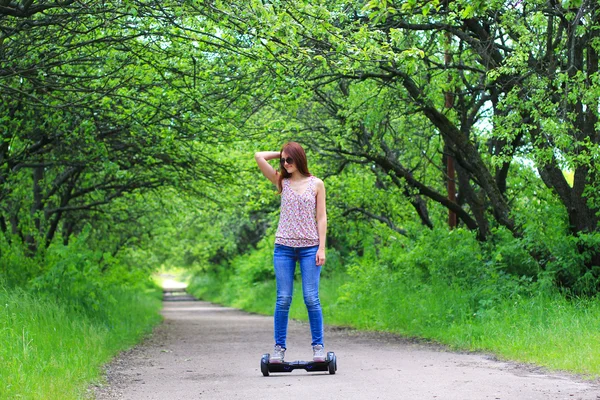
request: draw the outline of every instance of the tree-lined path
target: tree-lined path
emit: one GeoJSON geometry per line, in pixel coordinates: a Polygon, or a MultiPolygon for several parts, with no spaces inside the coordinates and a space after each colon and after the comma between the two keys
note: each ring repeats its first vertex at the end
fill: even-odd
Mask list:
{"type": "MultiPolygon", "coordinates": [[[[195,296],[265,314],[272,312],[275,281],[273,253],[281,199],[274,185],[263,177],[253,154],[279,151],[287,141],[299,142],[306,150],[310,172],[326,185],[327,234],[319,230],[319,243],[326,239],[327,263],[319,282],[326,323],[366,329],[376,328],[434,340],[461,349],[484,349],[510,359],[600,378],[600,1],[294,0],[0,0],[0,399],[74,400],[84,398],[100,367],[159,325],[161,304],[153,276],[158,271],[184,271],[195,296]]],[[[339,356],[339,375],[295,373],[265,378],[259,372],[260,355],[271,348],[271,319],[180,298],[163,309],[166,320],[152,338],[111,365],[109,386],[99,396],[127,398],[263,398],[272,397],[383,398],[598,399],[598,384],[470,354],[452,354],[440,348],[385,336],[329,328],[326,345],[339,356]]],[[[307,325],[293,322],[289,359],[310,357],[307,325]]],[[[273,168],[284,168],[278,159],[269,160],[273,168]]]]}
{"type": "MultiPolygon", "coordinates": [[[[98,399],[266,399],[270,398],[291,399],[323,398],[334,399],[443,399],[478,400],[487,399],[536,400],[565,399],[600,400],[600,385],[596,382],[586,382],[562,374],[542,372],[531,367],[496,361],[485,355],[452,353],[436,346],[417,343],[390,335],[361,332],[330,327],[326,329],[327,348],[336,352],[338,359],[338,371],[336,375],[295,371],[290,374],[274,374],[263,378],[259,368],[260,356],[271,348],[272,318],[198,301],[165,302],[163,313],[166,322],[143,345],[117,358],[108,368],[108,386],[96,390],[98,399]]],[[[310,356],[309,328],[305,322],[291,321],[286,360],[305,359],[310,356]]]]}

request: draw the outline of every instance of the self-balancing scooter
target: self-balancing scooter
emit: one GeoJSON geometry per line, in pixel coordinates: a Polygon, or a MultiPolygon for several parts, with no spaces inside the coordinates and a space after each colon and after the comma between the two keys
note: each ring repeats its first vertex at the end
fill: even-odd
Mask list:
{"type": "Polygon", "coordinates": [[[337,360],[334,352],[328,352],[327,355],[326,360],[322,362],[308,361],[298,361],[275,363],[270,363],[270,354],[268,353],[263,355],[261,359],[261,371],[264,376],[269,376],[270,373],[291,372],[295,369],[303,369],[308,372],[327,371],[331,374],[335,374],[337,370],[337,360]]]}

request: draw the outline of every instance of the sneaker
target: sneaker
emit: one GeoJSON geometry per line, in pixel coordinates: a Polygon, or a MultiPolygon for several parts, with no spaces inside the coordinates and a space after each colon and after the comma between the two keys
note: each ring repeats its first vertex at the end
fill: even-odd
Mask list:
{"type": "Polygon", "coordinates": [[[326,354],[323,345],[314,345],[313,348],[313,361],[316,362],[325,362],[326,360],[326,354]]]}
{"type": "Polygon", "coordinates": [[[279,364],[284,362],[284,357],[286,349],[281,347],[280,345],[275,345],[274,348],[273,353],[270,357],[269,362],[275,364],[279,364]]]}

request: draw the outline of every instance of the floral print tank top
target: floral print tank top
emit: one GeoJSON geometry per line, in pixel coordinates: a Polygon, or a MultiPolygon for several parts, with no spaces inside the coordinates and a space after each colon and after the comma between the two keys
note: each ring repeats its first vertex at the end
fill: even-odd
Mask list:
{"type": "Polygon", "coordinates": [[[289,179],[283,179],[281,197],[280,216],[275,243],[291,247],[309,247],[319,245],[319,239],[316,216],[316,199],[315,178],[311,176],[304,192],[300,194],[296,193],[290,186],[289,179]]]}

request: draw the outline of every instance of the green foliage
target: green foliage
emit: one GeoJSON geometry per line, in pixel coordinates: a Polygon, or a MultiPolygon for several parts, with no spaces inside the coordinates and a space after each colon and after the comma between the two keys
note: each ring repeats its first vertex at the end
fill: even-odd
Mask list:
{"type": "Polygon", "coordinates": [[[224,53],[217,60],[209,51],[215,49],[203,34],[203,30],[213,31],[191,5],[177,2],[137,3],[131,13],[125,12],[121,2],[94,3],[89,1],[58,8],[53,4],[32,7],[10,4],[0,12],[0,16],[6,29],[0,37],[1,83],[0,126],[0,230],[5,235],[12,234],[25,244],[29,256],[44,250],[60,236],[66,241],[74,234],[80,233],[87,224],[106,224],[107,229],[114,228],[127,240],[137,235],[132,224],[129,232],[124,228],[157,188],[170,187],[188,193],[199,193],[198,187],[211,188],[226,180],[229,164],[220,164],[215,154],[223,143],[231,143],[234,129],[229,122],[229,115],[230,100],[225,106],[207,82],[227,57],[224,53]]]}
{"type": "Polygon", "coordinates": [[[559,241],[554,247],[553,258],[549,261],[547,270],[554,275],[558,286],[562,288],[566,288],[565,293],[569,295],[594,297],[600,290],[600,267],[595,265],[590,268],[585,266],[594,255],[600,243],[600,234],[596,232],[589,234],[580,233],[577,237],[572,237],[567,240],[559,241]]]}
{"type": "Polygon", "coordinates": [[[25,285],[28,280],[42,273],[43,268],[40,264],[39,259],[26,256],[26,247],[16,238],[0,233],[0,283],[9,287],[20,286],[25,285]]]}
{"type": "MultiPolygon", "coordinates": [[[[32,257],[26,245],[19,242],[17,238],[0,236],[2,241],[0,286],[0,362],[4,366],[0,372],[0,398],[47,398],[74,399],[84,397],[90,381],[99,379],[102,372],[100,367],[120,351],[136,343],[160,321],[161,291],[148,279],[151,266],[146,258],[143,264],[133,264],[137,253],[132,249],[116,254],[92,248],[89,244],[98,244],[95,237],[100,233],[88,225],[81,235],[72,237],[69,246],[55,241],[46,251],[39,251],[32,257]]],[[[110,238],[101,243],[111,243],[110,238]]]]}
{"type": "Polygon", "coordinates": [[[75,307],[80,307],[85,311],[99,311],[105,304],[111,304],[115,300],[108,297],[109,293],[110,282],[102,277],[101,268],[108,268],[112,260],[105,260],[102,253],[89,250],[85,245],[85,239],[83,235],[72,241],[71,246],[58,245],[51,247],[48,251],[46,258],[49,267],[44,274],[32,279],[31,288],[38,293],[51,296],[75,307]]]}
{"type": "MultiPolygon", "coordinates": [[[[532,362],[555,369],[563,369],[597,376],[600,372],[600,360],[591,354],[589,340],[598,336],[593,321],[598,315],[598,302],[571,303],[556,294],[533,291],[527,296],[516,296],[505,289],[498,293],[499,286],[492,287],[478,303],[473,303],[472,294],[459,287],[438,284],[420,285],[400,279],[388,279],[385,283],[374,281],[369,285],[352,286],[346,297],[341,295],[337,311],[337,322],[363,329],[382,330],[435,340],[458,349],[491,351],[499,356],[524,362],[532,362]]],[[[528,282],[521,282],[518,286],[526,286],[528,282]]],[[[366,272],[362,269],[361,276],[366,272]]]]}
{"type": "MultiPolygon", "coordinates": [[[[254,7],[238,1],[219,5],[217,15],[243,15],[248,18],[245,26],[223,24],[233,35],[252,32],[244,49],[254,57],[248,63],[267,72],[273,81],[251,95],[265,106],[243,123],[271,137],[281,137],[274,128],[296,134],[314,150],[334,186],[339,180],[366,181],[364,196],[356,196],[356,185],[338,186],[346,190],[333,198],[333,213],[354,220],[365,216],[397,228],[410,217],[411,205],[423,224],[430,227],[445,225],[444,210],[455,208],[460,224],[478,232],[479,239],[491,241],[501,225],[517,239],[525,238],[526,243],[502,248],[497,257],[509,257],[503,268],[511,274],[533,276],[542,270],[554,271],[552,243],[598,230],[598,210],[594,201],[597,188],[598,133],[594,127],[598,119],[596,70],[583,68],[595,52],[568,53],[571,45],[589,49],[597,39],[582,33],[595,31],[594,8],[577,17],[562,3],[553,4],[549,14],[545,2],[529,2],[516,10],[501,2],[400,2],[372,1],[362,5],[342,3],[318,4],[300,0],[282,4],[254,7]],[[459,197],[454,203],[446,200],[446,162],[448,155],[456,161],[459,197]],[[540,212],[560,228],[549,228],[558,235],[533,235],[529,225],[538,225],[540,212]],[[568,21],[573,18],[581,18],[577,34],[569,35],[568,21]],[[561,171],[575,171],[570,185],[561,171]],[[364,177],[371,172],[376,178],[375,184],[364,177]],[[377,200],[378,188],[389,191],[377,200]],[[503,45],[505,37],[511,37],[511,44],[503,45]]],[[[556,282],[575,293],[594,293],[578,284],[578,277],[595,270],[600,260],[599,253],[581,243],[574,248],[587,256],[576,259],[577,268],[568,267],[575,277],[556,282]]]]}
{"type": "Polygon", "coordinates": [[[234,285],[239,284],[240,286],[249,285],[256,283],[274,279],[275,275],[272,267],[273,249],[274,237],[265,237],[256,249],[258,250],[247,255],[241,255],[232,260],[231,267],[233,268],[232,281],[234,285]],[[236,278],[241,281],[235,282],[236,278]]]}
{"type": "Polygon", "coordinates": [[[137,253],[132,251],[116,256],[109,252],[91,248],[91,237],[97,233],[88,225],[82,234],[72,238],[68,246],[57,242],[51,245],[46,251],[37,253],[36,257],[31,257],[26,254],[26,247],[15,240],[9,246],[4,236],[0,241],[4,247],[0,257],[0,264],[4,269],[0,271],[3,284],[9,287],[24,287],[35,292],[39,296],[47,296],[83,312],[94,313],[102,313],[105,306],[115,304],[111,293],[114,289],[125,288],[141,291],[146,290],[150,282],[149,276],[153,268],[146,259],[145,264],[141,264],[133,256],[137,253]],[[135,268],[130,268],[134,261],[138,262],[135,268]]]}
{"type": "Polygon", "coordinates": [[[416,242],[415,247],[409,250],[404,256],[404,260],[410,262],[408,266],[416,269],[425,282],[452,284],[467,287],[481,279],[483,262],[483,255],[473,233],[462,229],[457,229],[450,231],[436,231],[426,232],[416,242]]]}
{"type": "Polygon", "coordinates": [[[110,295],[115,301],[102,304],[103,312],[77,311],[72,307],[47,296],[42,297],[19,289],[8,290],[0,288],[0,364],[0,399],[30,398],[57,399],[78,399],[86,397],[89,383],[100,379],[102,372],[101,366],[117,353],[135,344],[160,321],[160,292],[155,288],[145,294],[124,288],[111,290],[110,295]]]}

